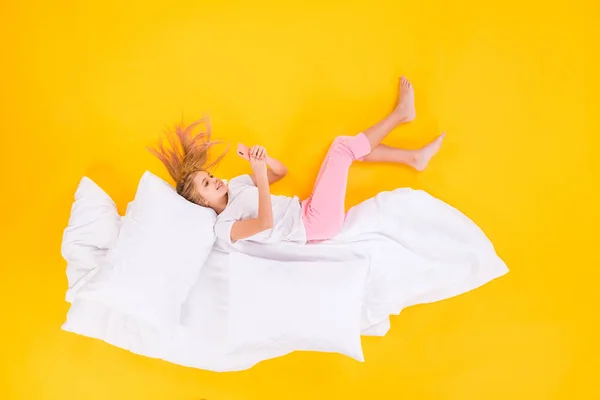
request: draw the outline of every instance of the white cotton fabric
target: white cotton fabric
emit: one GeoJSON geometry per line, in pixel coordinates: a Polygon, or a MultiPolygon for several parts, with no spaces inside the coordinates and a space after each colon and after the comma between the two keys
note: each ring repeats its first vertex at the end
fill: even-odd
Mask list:
{"type": "Polygon", "coordinates": [[[328,262],[283,262],[248,256],[240,253],[231,253],[229,283],[228,349],[230,353],[244,354],[248,351],[264,348],[269,349],[274,348],[341,353],[360,361],[364,360],[360,337],[362,303],[368,267],[368,260],[328,262]]]}
{"type": "Polygon", "coordinates": [[[202,267],[212,248],[215,238],[212,227],[217,216],[213,210],[196,205],[182,198],[166,182],[148,172],[141,178],[135,198],[123,219],[118,238],[108,254],[101,268],[78,293],[79,298],[98,302],[144,321],[156,327],[167,328],[176,325],[180,319],[180,310],[197,278],[202,267]]]}
{"type": "Polygon", "coordinates": [[[69,222],[63,233],[61,252],[63,257],[68,263],[67,273],[68,287],[66,294],[66,300],[71,303],[79,290],[91,279],[110,248],[112,248],[118,237],[121,219],[114,202],[97,184],[87,177],[82,177],[75,194],[75,198],[72,204],[69,222]]]}
{"type": "MultiPolygon", "coordinates": [[[[302,210],[298,197],[291,197],[275,195],[271,195],[273,215],[273,228],[256,234],[243,240],[258,243],[268,243],[289,242],[306,243],[306,232],[302,220],[302,210]]],[[[231,227],[235,221],[258,217],[258,190],[249,175],[242,175],[231,179],[228,185],[228,204],[224,211],[218,215],[215,227],[215,233],[219,239],[231,244],[231,227]]]]}
{"type": "MultiPolygon", "coordinates": [[[[276,246],[243,241],[230,245],[222,241],[212,250],[180,311],[178,323],[167,327],[156,327],[135,315],[128,315],[97,300],[75,297],[63,326],[64,330],[100,339],[138,354],[159,358],[182,365],[216,371],[233,371],[246,369],[263,360],[281,356],[298,349],[281,346],[251,346],[240,352],[232,352],[229,343],[231,266],[228,253],[240,252],[247,255],[271,260],[269,265],[285,266],[289,262],[309,262],[317,269],[328,262],[369,260],[369,269],[365,282],[361,314],[360,329],[363,335],[383,336],[390,327],[389,317],[411,305],[442,300],[474,289],[506,273],[507,269],[482,231],[462,213],[422,191],[399,189],[394,191],[381,193],[351,209],[342,232],[331,240],[317,244],[280,243],[276,246]]],[[[254,309],[254,319],[268,320],[271,316],[254,309]]],[[[95,254],[98,258],[91,263],[101,264],[104,258],[95,254]]],[[[75,241],[67,246],[79,246],[75,241]]]]}

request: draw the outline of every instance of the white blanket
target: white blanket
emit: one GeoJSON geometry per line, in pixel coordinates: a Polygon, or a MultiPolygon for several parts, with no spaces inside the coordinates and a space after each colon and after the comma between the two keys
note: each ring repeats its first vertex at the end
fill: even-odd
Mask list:
{"type": "Polygon", "coordinates": [[[259,257],[280,260],[309,261],[371,259],[363,308],[362,335],[382,336],[390,329],[389,316],[397,314],[407,306],[441,300],[472,290],[508,272],[507,267],[497,255],[491,243],[477,225],[457,210],[422,191],[399,189],[392,192],[384,192],[358,205],[350,210],[343,232],[333,239],[319,244],[299,245],[290,243],[270,246],[240,242],[234,246],[218,243],[208,259],[183,309],[180,325],[168,335],[96,303],[75,298],[63,329],[103,340],[136,353],[159,358],[182,365],[216,371],[230,371],[246,369],[263,360],[281,356],[294,350],[263,348],[241,354],[227,354],[225,341],[228,310],[228,252],[238,251],[259,257]]]}

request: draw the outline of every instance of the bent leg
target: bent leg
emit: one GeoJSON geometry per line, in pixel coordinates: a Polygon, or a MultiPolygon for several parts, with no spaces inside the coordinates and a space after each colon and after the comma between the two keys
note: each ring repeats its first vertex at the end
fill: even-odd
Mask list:
{"type": "Polygon", "coordinates": [[[353,137],[341,136],[336,138],[332,144],[322,164],[310,197],[302,202],[303,220],[306,230],[308,241],[326,240],[336,235],[340,231],[345,220],[345,200],[349,168],[354,161],[368,154],[371,150],[370,143],[363,132],[353,137]]]}
{"type": "Polygon", "coordinates": [[[367,155],[361,159],[361,161],[372,162],[389,162],[403,164],[413,167],[415,169],[420,171],[426,168],[430,160],[439,150],[446,133],[443,133],[429,144],[419,149],[414,150],[410,150],[388,146],[383,144],[380,144],[376,147],[367,155]]]}
{"type": "Polygon", "coordinates": [[[414,91],[412,85],[406,78],[402,77],[399,86],[399,100],[394,110],[385,118],[362,133],[352,137],[340,136],[334,140],[322,165],[314,186],[312,194],[309,198],[302,202],[303,219],[309,241],[326,240],[336,235],[341,229],[345,219],[345,198],[347,185],[348,173],[350,166],[355,160],[365,159],[372,149],[377,148],[385,137],[398,125],[412,121],[415,117],[414,102],[414,91]]]}

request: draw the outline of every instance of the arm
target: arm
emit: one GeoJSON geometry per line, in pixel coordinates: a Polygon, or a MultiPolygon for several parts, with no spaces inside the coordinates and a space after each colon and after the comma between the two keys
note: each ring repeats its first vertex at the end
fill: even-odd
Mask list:
{"type": "Polygon", "coordinates": [[[230,235],[232,242],[250,237],[258,233],[273,228],[273,222],[271,198],[265,160],[251,157],[250,162],[254,172],[252,178],[258,188],[258,217],[237,221],[232,225],[230,235]]]}
{"type": "Polygon", "coordinates": [[[287,167],[280,161],[267,155],[266,159],[266,163],[269,168],[267,173],[269,184],[272,184],[282,179],[287,175],[288,171],[287,167]]]}

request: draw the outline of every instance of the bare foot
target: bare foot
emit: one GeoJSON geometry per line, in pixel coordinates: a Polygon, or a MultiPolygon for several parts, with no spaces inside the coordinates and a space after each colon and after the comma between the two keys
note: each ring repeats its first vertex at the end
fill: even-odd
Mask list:
{"type": "Polygon", "coordinates": [[[419,171],[424,170],[427,166],[432,157],[438,152],[441,146],[446,133],[444,132],[433,141],[424,147],[420,149],[415,151],[415,161],[410,165],[414,168],[419,171]]]}
{"type": "Polygon", "coordinates": [[[410,122],[415,119],[416,115],[414,104],[414,91],[412,85],[409,80],[404,77],[401,77],[399,87],[399,99],[396,107],[394,111],[399,117],[402,123],[410,122]]]}

